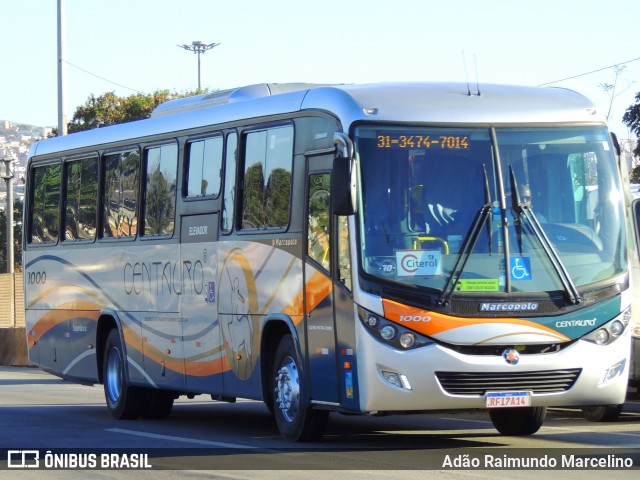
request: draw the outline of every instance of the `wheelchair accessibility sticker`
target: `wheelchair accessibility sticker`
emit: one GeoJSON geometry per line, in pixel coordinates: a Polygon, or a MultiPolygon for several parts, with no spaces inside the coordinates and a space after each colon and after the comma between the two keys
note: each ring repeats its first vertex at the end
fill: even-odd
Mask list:
{"type": "Polygon", "coordinates": [[[532,280],[531,269],[531,262],[529,257],[510,257],[510,264],[511,280],[532,280]]]}

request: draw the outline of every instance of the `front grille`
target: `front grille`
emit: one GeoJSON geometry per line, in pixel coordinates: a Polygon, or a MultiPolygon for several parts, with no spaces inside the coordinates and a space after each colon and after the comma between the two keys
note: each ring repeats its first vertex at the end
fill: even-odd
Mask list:
{"type": "Polygon", "coordinates": [[[554,393],[563,392],[571,388],[581,373],[581,368],[575,369],[553,370],[542,371],[505,373],[493,373],[479,372],[475,373],[461,372],[436,372],[436,376],[443,389],[448,393],[454,395],[473,395],[482,396],[488,391],[531,391],[535,393],[554,393]]]}

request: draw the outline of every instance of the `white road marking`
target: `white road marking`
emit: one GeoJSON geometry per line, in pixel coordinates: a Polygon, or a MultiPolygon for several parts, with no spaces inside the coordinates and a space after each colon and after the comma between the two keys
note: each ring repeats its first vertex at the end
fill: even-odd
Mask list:
{"type": "Polygon", "coordinates": [[[222,448],[241,449],[245,450],[258,449],[261,447],[236,444],[195,439],[184,437],[170,436],[138,431],[115,428],[110,429],[106,429],[106,431],[111,432],[144,437],[163,440],[168,440],[186,443],[205,445],[222,448]]]}

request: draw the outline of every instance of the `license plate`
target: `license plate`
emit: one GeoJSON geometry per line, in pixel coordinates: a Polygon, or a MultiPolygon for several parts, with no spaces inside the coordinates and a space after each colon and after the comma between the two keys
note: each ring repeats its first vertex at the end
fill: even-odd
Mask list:
{"type": "Polygon", "coordinates": [[[522,407],[526,407],[531,406],[531,393],[527,391],[519,391],[515,392],[487,392],[486,397],[486,408],[499,408],[522,407]]]}

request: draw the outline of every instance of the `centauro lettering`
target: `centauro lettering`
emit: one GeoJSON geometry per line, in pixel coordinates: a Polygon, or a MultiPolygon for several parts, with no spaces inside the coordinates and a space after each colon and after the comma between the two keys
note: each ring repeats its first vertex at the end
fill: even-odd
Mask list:
{"type": "Polygon", "coordinates": [[[555,324],[557,328],[576,327],[595,326],[596,322],[596,318],[588,320],[569,320],[559,321],[555,324]]]}
{"type": "Polygon", "coordinates": [[[190,293],[201,294],[204,289],[204,268],[200,259],[193,262],[186,260],[180,262],[162,262],[158,261],[149,263],[144,262],[126,263],[123,272],[123,278],[124,290],[127,295],[140,295],[144,293],[153,293],[157,295],[163,293],[181,295],[190,293]]]}
{"type": "Polygon", "coordinates": [[[478,311],[507,311],[511,312],[520,311],[538,311],[539,304],[535,302],[515,302],[509,303],[503,302],[494,302],[490,303],[481,303],[478,311]]]}

